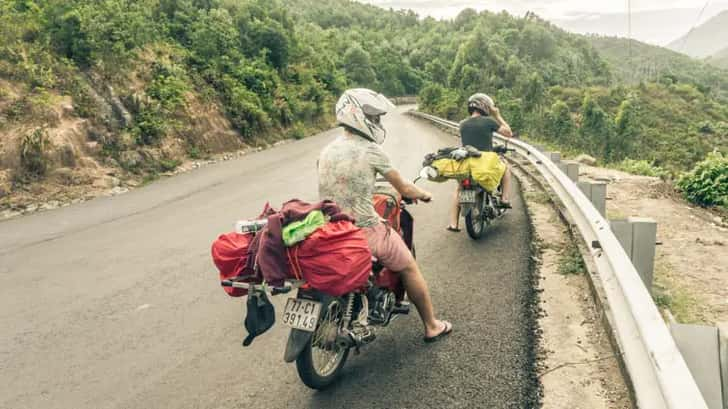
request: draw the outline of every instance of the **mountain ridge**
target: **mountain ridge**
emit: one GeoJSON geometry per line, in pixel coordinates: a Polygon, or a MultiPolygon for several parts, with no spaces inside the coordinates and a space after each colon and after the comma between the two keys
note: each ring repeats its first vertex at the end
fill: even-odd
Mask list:
{"type": "Polygon", "coordinates": [[[695,58],[703,59],[715,54],[728,47],[728,10],[724,10],[707,21],[691,30],[689,32],[668,44],[667,48],[677,51],[695,58]],[[716,39],[723,39],[723,42],[716,41],[716,39]]]}

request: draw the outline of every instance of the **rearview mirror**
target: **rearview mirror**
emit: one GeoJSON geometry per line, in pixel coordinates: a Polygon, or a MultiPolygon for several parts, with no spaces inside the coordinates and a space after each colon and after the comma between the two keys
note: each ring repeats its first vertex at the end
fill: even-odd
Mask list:
{"type": "Polygon", "coordinates": [[[437,177],[438,173],[436,169],[430,166],[426,166],[421,169],[421,170],[419,174],[421,178],[433,179],[437,177]]]}
{"type": "Polygon", "coordinates": [[[421,179],[428,179],[428,180],[436,178],[438,175],[438,173],[436,169],[430,166],[425,166],[420,170],[419,175],[415,180],[414,183],[416,183],[421,179]]]}

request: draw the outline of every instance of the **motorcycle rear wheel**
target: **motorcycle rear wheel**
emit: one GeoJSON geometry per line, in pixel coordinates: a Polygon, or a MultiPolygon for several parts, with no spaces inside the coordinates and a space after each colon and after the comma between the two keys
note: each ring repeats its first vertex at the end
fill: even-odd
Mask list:
{"type": "Polygon", "coordinates": [[[348,357],[349,347],[343,347],[336,344],[335,339],[342,321],[345,307],[341,299],[332,299],[323,309],[317,327],[306,346],[296,360],[296,366],[300,378],[305,385],[313,389],[322,390],[331,385],[338,377],[348,357]]]}
{"type": "Polygon", "coordinates": [[[473,239],[477,240],[481,238],[485,230],[485,222],[486,216],[484,213],[485,201],[485,193],[481,190],[476,196],[476,201],[465,215],[465,224],[468,235],[473,239]]]}

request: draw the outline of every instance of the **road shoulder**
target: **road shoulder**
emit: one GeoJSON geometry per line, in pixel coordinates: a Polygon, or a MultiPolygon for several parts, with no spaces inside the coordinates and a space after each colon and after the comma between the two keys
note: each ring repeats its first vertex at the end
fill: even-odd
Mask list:
{"type": "Polygon", "coordinates": [[[543,408],[632,408],[628,390],[622,377],[617,359],[611,347],[591,291],[580,254],[567,228],[545,192],[522,172],[515,170],[516,175],[521,183],[523,194],[534,230],[534,253],[536,257],[540,296],[540,331],[538,376],[542,386],[543,408]]]}

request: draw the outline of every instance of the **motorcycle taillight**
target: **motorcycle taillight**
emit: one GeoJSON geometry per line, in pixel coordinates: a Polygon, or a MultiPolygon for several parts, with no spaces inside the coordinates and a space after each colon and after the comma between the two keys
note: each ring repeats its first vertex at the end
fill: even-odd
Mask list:
{"type": "Polygon", "coordinates": [[[462,187],[466,188],[470,188],[471,186],[471,184],[470,179],[464,179],[461,184],[462,187]]]}

